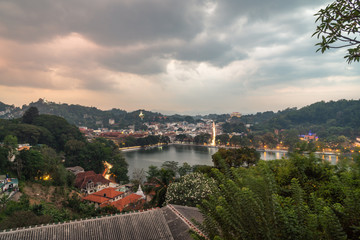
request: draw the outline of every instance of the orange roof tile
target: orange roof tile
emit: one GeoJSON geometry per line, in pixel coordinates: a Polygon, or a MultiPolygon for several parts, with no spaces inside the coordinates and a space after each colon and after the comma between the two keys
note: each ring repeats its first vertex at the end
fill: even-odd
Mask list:
{"type": "Polygon", "coordinates": [[[115,207],[120,211],[122,211],[127,205],[131,203],[135,203],[139,201],[139,200],[143,197],[134,193],[124,197],[124,198],[117,201],[111,203],[110,205],[114,206],[115,207]]]}
{"type": "Polygon", "coordinates": [[[117,191],[116,192],[116,188],[110,187],[109,188],[101,189],[103,190],[93,193],[93,195],[95,195],[100,196],[112,199],[124,193],[125,192],[117,191]]]}
{"type": "Polygon", "coordinates": [[[99,203],[101,204],[106,202],[109,201],[109,198],[99,196],[91,194],[87,196],[82,199],[85,200],[93,202],[99,203]]]}

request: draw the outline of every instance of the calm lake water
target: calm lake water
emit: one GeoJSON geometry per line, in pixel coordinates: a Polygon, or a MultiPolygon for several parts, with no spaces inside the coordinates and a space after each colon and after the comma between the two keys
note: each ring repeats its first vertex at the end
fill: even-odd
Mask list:
{"type": "MultiPolygon", "coordinates": [[[[198,146],[174,145],[165,146],[158,148],[158,147],[146,150],[145,149],[123,152],[125,158],[129,165],[128,174],[131,178],[134,169],[143,169],[147,171],[149,166],[152,165],[160,167],[164,161],[174,161],[179,162],[180,167],[185,161],[192,166],[197,164],[202,165],[213,165],[211,156],[217,152],[218,148],[198,146]]],[[[261,159],[266,160],[272,160],[277,159],[286,158],[287,154],[286,152],[276,151],[268,151],[266,152],[260,151],[261,159]]],[[[321,155],[322,158],[330,161],[334,164],[337,160],[335,155],[321,155]]]]}

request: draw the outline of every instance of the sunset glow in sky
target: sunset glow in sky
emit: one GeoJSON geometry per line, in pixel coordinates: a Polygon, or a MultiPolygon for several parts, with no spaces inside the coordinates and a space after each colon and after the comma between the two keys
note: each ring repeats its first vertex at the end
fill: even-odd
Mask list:
{"type": "Polygon", "coordinates": [[[57,1],[41,0],[0,1],[0,101],[18,106],[43,98],[49,101],[98,107],[103,110],[118,108],[129,111],[144,109],[166,113],[194,114],[239,112],[248,113],[271,110],[275,111],[291,107],[301,107],[321,100],[360,99],[360,63],[347,64],[343,58],[345,49],[332,50],[324,54],[316,53],[316,38],[310,37],[315,30],[315,13],[332,1],[317,0],[272,0],[184,0],[180,1],[158,0],[61,0],[57,1]]]}

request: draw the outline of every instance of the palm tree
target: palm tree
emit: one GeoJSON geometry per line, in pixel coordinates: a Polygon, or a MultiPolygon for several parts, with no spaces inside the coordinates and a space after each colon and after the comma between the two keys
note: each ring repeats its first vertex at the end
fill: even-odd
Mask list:
{"type": "Polygon", "coordinates": [[[159,207],[162,207],[165,202],[166,197],[167,189],[170,183],[174,180],[175,176],[175,172],[174,171],[170,169],[166,169],[162,168],[159,172],[159,176],[152,179],[152,181],[155,185],[154,189],[153,190],[155,191],[155,195],[153,199],[152,198],[152,203],[159,207]]]}

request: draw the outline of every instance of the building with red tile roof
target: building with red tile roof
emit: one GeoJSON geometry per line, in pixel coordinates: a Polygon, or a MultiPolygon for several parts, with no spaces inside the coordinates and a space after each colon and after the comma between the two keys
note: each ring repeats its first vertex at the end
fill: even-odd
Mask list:
{"type": "MultiPolygon", "coordinates": [[[[133,205],[133,207],[135,207],[141,205],[145,202],[145,198],[144,200],[143,196],[133,193],[117,201],[110,203],[111,206],[113,206],[119,210],[120,212],[127,208],[129,205],[133,205]]],[[[107,205],[102,205],[105,206],[107,205]]]]}
{"type": "Polygon", "coordinates": [[[98,206],[102,205],[101,207],[108,205],[112,202],[116,201],[124,197],[124,192],[118,191],[117,192],[116,188],[110,188],[103,189],[97,192],[90,194],[82,199],[84,200],[95,204],[95,207],[100,207],[98,206]]]}
{"type": "Polygon", "coordinates": [[[123,196],[124,192],[120,191],[117,191],[116,188],[111,187],[103,189],[102,190],[94,193],[92,194],[94,195],[104,197],[112,199],[114,199],[119,200],[117,199],[119,196],[123,196]]]}
{"type": "Polygon", "coordinates": [[[75,183],[75,187],[79,188],[80,190],[89,194],[100,190],[108,187],[110,183],[110,181],[106,179],[101,175],[103,174],[97,174],[93,171],[85,171],[87,172],[82,172],[77,174],[76,176],[75,183]]]}

